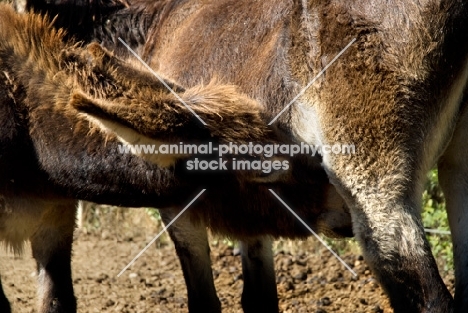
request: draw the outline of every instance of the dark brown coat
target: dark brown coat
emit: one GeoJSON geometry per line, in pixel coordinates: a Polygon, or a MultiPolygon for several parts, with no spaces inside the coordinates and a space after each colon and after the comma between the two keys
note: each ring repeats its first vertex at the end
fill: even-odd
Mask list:
{"type": "MultiPolygon", "coordinates": [[[[206,195],[196,203],[179,225],[189,221],[189,225],[208,225],[215,231],[239,238],[273,235],[278,236],[305,237],[308,231],[269,194],[268,187],[273,188],[293,205],[308,223],[318,230],[349,233],[349,215],[343,210],[344,206],[316,159],[303,158],[291,159],[291,171],[266,179],[257,173],[225,172],[208,174],[187,172],[184,168],[185,156],[152,159],[154,164],[132,155],[118,153],[119,137],[101,125],[106,121],[119,126],[118,132],[145,137],[151,143],[187,141],[202,142],[210,140],[216,143],[235,142],[285,142],[280,134],[269,129],[265,123],[264,108],[256,101],[239,92],[236,87],[211,79],[208,84],[185,88],[171,81],[165,80],[208,125],[203,125],[154,77],[134,64],[122,61],[96,44],[82,46],[66,39],[61,31],[54,31],[47,19],[31,14],[19,15],[3,4],[0,8],[0,68],[2,76],[0,119],[2,126],[0,141],[0,238],[19,252],[24,240],[31,239],[41,281],[40,312],[72,312],[77,310],[71,283],[70,260],[76,198],[117,205],[173,207],[165,210],[165,218],[175,214],[202,188],[208,188],[206,195]],[[111,118],[105,108],[117,110],[111,118]],[[304,191],[300,198],[292,197],[300,190],[304,191]],[[77,108],[86,110],[88,114],[78,114],[77,108]]],[[[181,240],[177,250],[182,255],[189,240],[181,240]]],[[[181,236],[189,235],[188,229],[182,229],[181,236]]],[[[8,311],[6,301],[0,301],[5,307],[1,311],[8,311]]],[[[212,286],[212,276],[205,280],[212,286]]],[[[181,229],[174,228],[173,235],[181,229]]],[[[277,299],[272,304],[277,308],[277,299]]]]}

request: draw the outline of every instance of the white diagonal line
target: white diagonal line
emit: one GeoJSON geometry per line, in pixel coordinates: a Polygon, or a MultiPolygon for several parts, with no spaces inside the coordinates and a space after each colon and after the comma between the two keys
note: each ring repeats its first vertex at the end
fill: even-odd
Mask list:
{"type": "Polygon", "coordinates": [[[442,235],[451,235],[451,232],[450,231],[438,230],[431,229],[425,228],[425,232],[430,233],[442,235]]]}
{"type": "Polygon", "coordinates": [[[184,209],[180,212],[153,238],[138,254],[127,266],[123,268],[119,274],[118,273],[117,277],[120,277],[130,266],[134,264],[137,259],[158,239],[182,214],[191,206],[202,193],[206,191],[206,189],[203,189],[184,209]]]}
{"type": "Polygon", "coordinates": [[[357,275],[345,261],[341,258],[324,242],[322,238],[317,235],[316,232],[311,229],[286,203],[271,189],[268,190],[287,208],[304,226],[320,241],[318,242],[322,243],[342,264],[356,277],[357,275]]]}
{"type": "Polygon", "coordinates": [[[272,125],[293,103],[301,96],[302,96],[305,91],[333,64],[356,40],[356,37],[349,42],[347,46],[342,49],[317,75],[299,92],[297,96],[292,99],[283,109],[283,110],[276,115],[268,124],[268,125],[272,125]]]}
{"type": "Polygon", "coordinates": [[[134,50],[130,48],[130,46],[125,43],[126,42],[119,37],[118,38],[118,39],[135,57],[153,74],[170,92],[193,114],[202,124],[206,126],[207,124],[203,121],[199,115],[195,113],[191,107],[187,105],[183,99],[171,88],[167,85],[167,84],[155,71],[145,62],[141,58],[134,50]]]}

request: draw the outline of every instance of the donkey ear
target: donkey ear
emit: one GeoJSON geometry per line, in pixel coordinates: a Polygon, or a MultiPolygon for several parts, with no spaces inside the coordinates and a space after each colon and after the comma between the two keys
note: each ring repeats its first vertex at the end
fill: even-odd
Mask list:
{"type": "Polygon", "coordinates": [[[176,97],[165,89],[159,90],[145,89],[130,97],[112,98],[112,101],[98,99],[91,101],[84,99],[73,101],[73,105],[76,109],[97,119],[105,119],[126,126],[147,137],[171,142],[188,141],[202,142],[209,140],[224,143],[228,142],[243,143],[272,141],[273,136],[262,116],[262,108],[257,102],[238,92],[233,86],[210,84],[206,86],[198,86],[187,90],[176,97]]]}
{"type": "Polygon", "coordinates": [[[81,115],[104,132],[115,134],[123,143],[132,144],[147,142],[154,142],[158,139],[162,139],[163,135],[162,130],[159,136],[154,136],[151,138],[145,136],[146,131],[143,127],[148,123],[140,120],[140,112],[129,109],[124,103],[114,102],[110,102],[107,100],[91,98],[83,93],[78,92],[73,94],[70,101],[70,105],[81,113],[81,115]],[[145,141],[141,139],[146,138],[145,141]],[[133,124],[131,121],[135,121],[133,124]]]}
{"type": "Polygon", "coordinates": [[[124,137],[126,142],[131,144],[143,141],[147,142],[150,138],[153,140],[158,140],[170,143],[175,143],[182,140],[191,141],[198,141],[196,139],[209,138],[209,132],[194,120],[195,119],[190,112],[181,111],[180,105],[173,105],[177,100],[162,96],[151,99],[151,95],[148,95],[149,99],[142,100],[145,97],[130,98],[122,97],[110,99],[91,99],[86,95],[82,93],[75,93],[70,101],[70,105],[83,114],[83,116],[104,131],[109,132],[113,132],[118,137],[124,137]],[[133,134],[129,139],[127,135],[131,130],[133,134]],[[137,137],[148,138],[144,140],[137,139],[137,137]]]}
{"type": "MultiPolygon", "coordinates": [[[[97,130],[103,133],[106,138],[110,135],[115,138],[123,144],[122,151],[127,151],[144,159],[161,167],[169,167],[176,163],[178,158],[188,157],[185,155],[179,155],[159,154],[151,153],[151,149],[147,150],[143,149],[132,149],[131,146],[150,146],[154,147],[169,143],[163,140],[148,137],[138,132],[133,128],[126,125],[128,123],[121,123],[119,118],[116,118],[115,115],[105,110],[113,105],[104,100],[98,99],[93,99],[82,93],[76,93],[71,96],[70,105],[81,112],[79,115],[90,122],[92,130],[97,130]]],[[[125,114],[123,117],[126,118],[125,114]]]]}

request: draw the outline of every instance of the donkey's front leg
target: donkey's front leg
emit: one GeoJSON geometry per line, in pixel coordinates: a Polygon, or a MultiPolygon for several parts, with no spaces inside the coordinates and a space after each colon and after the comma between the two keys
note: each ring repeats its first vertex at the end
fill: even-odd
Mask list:
{"type": "Polygon", "coordinates": [[[38,228],[31,237],[31,243],[33,255],[36,260],[37,264],[39,288],[39,313],[71,313],[76,312],[76,301],[73,290],[71,274],[71,257],[73,237],[73,233],[75,226],[75,211],[76,201],[70,201],[59,205],[55,204],[49,208],[44,210],[38,228]]]}
{"type": "MultiPolygon", "coordinates": [[[[221,313],[221,305],[216,293],[211,266],[210,251],[207,236],[206,228],[203,224],[197,225],[192,224],[188,215],[182,215],[167,229],[174,243],[182,268],[187,288],[189,313],[221,313]]],[[[162,219],[166,225],[175,217],[178,212],[174,209],[164,209],[160,211],[162,219]]]]}
{"type": "Polygon", "coordinates": [[[273,260],[271,241],[270,237],[254,237],[241,242],[242,264],[244,282],[244,286],[242,296],[242,306],[245,313],[279,313],[277,292],[276,285],[276,279],[273,260]]]}

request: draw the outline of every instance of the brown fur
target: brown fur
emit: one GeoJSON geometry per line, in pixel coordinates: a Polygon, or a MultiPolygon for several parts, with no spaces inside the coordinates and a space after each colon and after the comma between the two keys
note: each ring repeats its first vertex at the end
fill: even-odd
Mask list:
{"type": "MultiPolygon", "coordinates": [[[[47,19],[31,14],[19,15],[3,4],[0,8],[0,67],[2,78],[0,120],[4,126],[0,138],[0,237],[18,249],[24,240],[30,239],[38,266],[41,285],[40,312],[75,312],[76,306],[71,280],[70,262],[75,198],[104,203],[133,206],[159,206],[166,217],[177,213],[195,193],[204,187],[210,191],[191,208],[189,215],[190,225],[197,225],[198,229],[208,226],[217,232],[254,241],[257,236],[273,236],[304,237],[309,233],[269,194],[268,187],[278,191],[314,229],[328,231],[349,232],[349,216],[341,199],[330,184],[317,159],[302,157],[291,159],[291,171],[265,179],[256,175],[254,180],[240,172],[220,172],[207,176],[202,173],[189,173],[184,168],[184,156],[176,156],[171,164],[151,164],[138,157],[118,153],[118,137],[94,124],[94,116],[110,116],[110,121],[124,124],[129,129],[134,128],[155,139],[170,142],[177,140],[228,142],[285,142],[279,133],[268,130],[264,122],[263,106],[238,91],[235,87],[214,82],[187,88],[166,80],[209,125],[204,126],[182,105],[169,92],[157,79],[134,65],[121,61],[95,44],[84,46],[65,39],[62,31],[54,31],[47,19]],[[239,195],[255,195],[253,201],[239,195]],[[87,110],[87,114],[78,114],[77,108],[87,110]],[[300,198],[293,195],[300,190],[304,192],[300,198]],[[247,218],[255,227],[245,223],[247,218]]],[[[191,308],[203,309],[208,303],[190,296],[191,308]]],[[[219,312],[219,300],[210,292],[211,310],[219,312]]],[[[185,251],[193,252],[184,247],[187,242],[177,241],[179,254],[183,260],[185,251]]],[[[272,295],[270,286],[265,296],[273,299],[272,308],[277,311],[276,291],[272,295]]],[[[203,282],[212,289],[212,277],[208,275],[203,282]]],[[[7,302],[0,301],[2,312],[9,310],[7,302]]],[[[180,233],[175,227],[170,234],[176,239],[180,233]]],[[[200,256],[207,258],[205,248],[200,256]]],[[[271,268],[265,273],[271,277],[271,268]]]]}
{"type": "MultiPolygon", "coordinates": [[[[100,75],[102,70],[109,74],[110,82],[119,82],[119,86],[108,86],[109,82],[102,82],[98,76],[90,77],[93,73],[79,73],[76,84],[88,93],[100,98],[96,101],[85,101],[82,96],[74,95],[71,104],[81,111],[91,113],[97,116],[106,116],[110,114],[115,121],[136,129],[146,136],[166,141],[197,140],[211,139],[221,142],[233,142],[244,143],[263,140],[270,132],[261,117],[262,107],[256,102],[243,95],[232,85],[223,85],[212,81],[206,85],[200,85],[186,90],[177,84],[167,81],[168,85],[174,90],[180,94],[183,104],[149,73],[139,71],[130,67],[122,61],[118,60],[96,44],[90,44],[84,55],[80,56],[72,53],[66,53],[65,59],[69,59],[80,66],[87,62],[91,62],[94,71],[100,75]],[[189,106],[207,125],[203,127],[200,121],[187,109],[185,105],[189,106]],[[127,89],[138,95],[136,99],[127,98],[127,89]],[[121,111],[129,114],[123,117],[112,113],[121,111]],[[204,139],[201,131],[207,134],[204,139]],[[195,138],[189,138],[192,133],[195,138]],[[126,77],[133,77],[131,81],[126,77]]],[[[73,66],[65,71],[76,77],[80,69],[73,66]]]]}
{"type": "MultiPolygon", "coordinates": [[[[376,2],[359,0],[349,1],[297,1],[199,0],[189,1],[161,0],[148,5],[148,11],[155,10],[156,22],[148,29],[146,45],[136,44],[153,68],[163,75],[189,87],[217,78],[238,86],[242,91],[268,108],[266,115],[273,117],[354,37],[356,42],[274,125],[296,139],[318,144],[353,143],[358,147],[357,155],[325,155],[324,164],[331,178],[351,207],[356,235],[363,249],[365,257],[386,290],[396,312],[464,312],[468,311],[467,237],[466,224],[468,220],[466,202],[466,153],[462,143],[467,128],[464,101],[467,77],[468,27],[468,8],[462,0],[445,0],[376,2]],[[440,161],[443,188],[455,199],[449,201],[449,219],[456,238],[455,246],[457,286],[454,304],[439,275],[424,234],[420,216],[420,196],[426,173],[445,151],[440,161]]],[[[146,1],[134,1],[137,8],[146,1]]]]}
{"type": "MultiPolygon", "coordinates": [[[[203,1],[187,2],[179,12],[189,12],[184,16],[175,13],[159,25],[158,36],[148,36],[153,48],[147,56],[153,67],[164,75],[188,86],[215,76],[240,86],[247,94],[264,103],[280,107],[271,110],[272,116],[288,102],[298,89],[309,81],[355,36],[357,41],[298,102],[276,122],[278,127],[292,130],[297,138],[321,144],[354,143],[358,146],[358,155],[329,155],[324,157],[324,164],[333,180],[352,208],[355,233],[363,248],[367,260],[389,295],[395,312],[449,312],[453,307],[452,300],[437,272],[437,268],[428,247],[419,215],[421,189],[427,172],[447,146],[454,128],[466,83],[465,75],[468,26],[466,5],[459,1],[427,1],[423,2],[399,1],[383,5],[359,0],[346,2],[334,1],[273,1],[263,2],[241,1],[208,1],[197,7],[203,1]],[[459,92],[450,90],[461,79],[459,92]],[[181,20],[187,21],[181,27],[171,28],[181,20]],[[454,99],[448,99],[451,93],[458,93],[454,99]],[[238,21],[255,21],[255,23],[243,23],[238,21]],[[207,45],[193,45],[203,41],[207,45]],[[269,94],[279,89],[283,92],[269,94]]],[[[468,308],[466,277],[457,282],[457,312],[465,312],[468,308]]],[[[459,266],[460,278],[466,269],[459,266]]]]}

